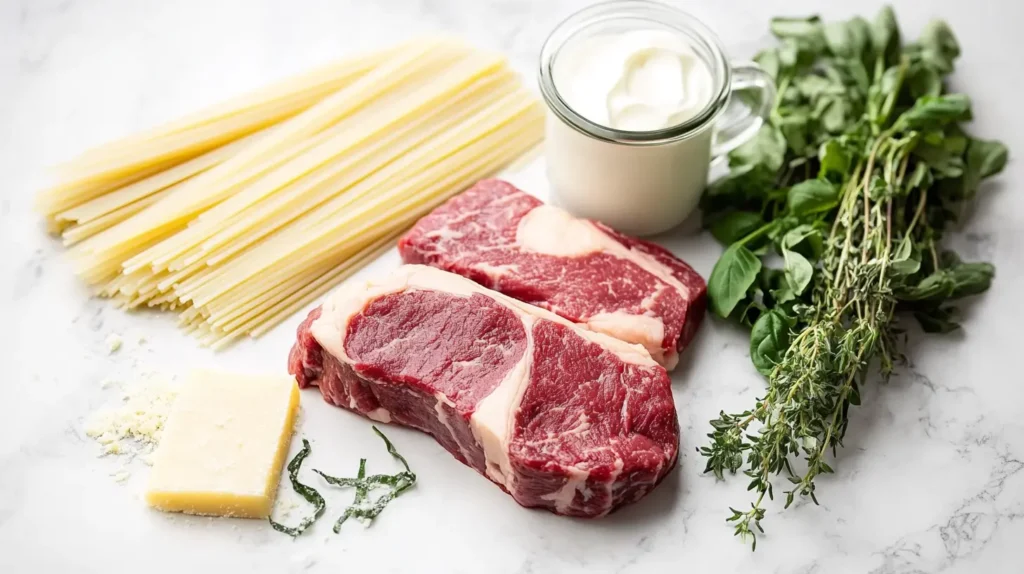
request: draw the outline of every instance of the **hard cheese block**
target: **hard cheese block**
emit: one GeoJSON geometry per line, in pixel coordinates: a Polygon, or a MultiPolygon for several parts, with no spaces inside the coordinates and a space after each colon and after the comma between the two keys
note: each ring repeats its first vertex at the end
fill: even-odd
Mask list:
{"type": "Polygon", "coordinates": [[[148,505],[162,510],[204,515],[261,518],[270,516],[284,460],[288,451],[299,399],[298,388],[293,378],[286,376],[244,376],[198,370],[193,373],[182,389],[169,416],[157,451],[145,497],[148,505]]]}

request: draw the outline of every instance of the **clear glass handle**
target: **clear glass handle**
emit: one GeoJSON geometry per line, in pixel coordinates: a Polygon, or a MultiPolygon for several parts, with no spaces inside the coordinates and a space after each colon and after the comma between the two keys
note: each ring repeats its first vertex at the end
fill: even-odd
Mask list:
{"type": "Polygon", "coordinates": [[[718,158],[748,141],[753,137],[767,119],[774,105],[776,94],[774,79],[756,63],[750,62],[731,62],[732,71],[731,92],[729,102],[716,123],[712,151],[712,158],[718,158]]]}

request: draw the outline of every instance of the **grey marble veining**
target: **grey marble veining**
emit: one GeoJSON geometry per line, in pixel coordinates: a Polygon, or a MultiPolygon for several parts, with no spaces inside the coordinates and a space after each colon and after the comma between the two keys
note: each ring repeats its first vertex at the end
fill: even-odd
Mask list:
{"type": "MultiPolygon", "coordinates": [[[[521,509],[497,489],[461,466],[428,438],[411,431],[391,431],[423,481],[367,530],[353,524],[337,537],[325,523],[295,542],[269,529],[265,523],[170,516],[147,510],[139,499],[147,468],[136,460],[124,484],[110,478],[122,463],[97,456],[97,447],[82,435],[85,415],[117,399],[117,388],[100,385],[106,379],[129,381],[148,369],[182,373],[184,365],[281,372],[296,319],[258,340],[215,356],[175,330],[171,317],[124,313],[89,296],[31,210],[33,193],[48,182],[48,167],[94,145],[353,51],[430,31],[448,31],[507,54],[531,78],[540,44],[555,21],[586,2],[563,0],[382,0],[133,2],[128,0],[0,0],[0,366],[0,572],[252,571],[257,572],[483,572],[533,574],[555,572],[714,572],[847,573],[1020,572],[1024,531],[1024,378],[1020,371],[1024,240],[1024,170],[1015,158],[1024,151],[1024,117],[1019,102],[1024,5],[1008,0],[896,2],[902,25],[911,36],[934,15],[950,20],[965,50],[953,82],[975,101],[974,134],[1006,140],[1013,158],[1005,174],[986,189],[970,220],[951,240],[965,257],[992,260],[998,272],[992,291],[967,305],[964,331],[942,338],[911,331],[907,364],[888,384],[867,386],[835,468],[819,485],[820,508],[801,501],[784,513],[773,504],[765,523],[769,533],[753,555],[733,538],[724,521],[726,507],[747,505],[743,478],[722,483],[701,474],[704,462],[695,452],[717,410],[744,408],[764,386],[749,364],[746,334],[721,322],[709,321],[673,379],[684,442],[679,468],[645,501],[601,521],[579,521],[521,509]],[[111,332],[125,336],[125,349],[109,355],[103,341],[111,332]]],[[[735,57],[746,57],[766,41],[767,20],[775,14],[821,12],[832,18],[874,12],[879,3],[754,0],[711,2],[675,2],[709,23],[735,57]]],[[[364,420],[333,408],[307,392],[300,434],[314,441],[314,466],[346,473],[360,456],[370,456],[372,466],[389,464],[364,420]]],[[[706,234],[678,233],[663,242],[707,275],[720,249],[706,234]]],[[[543,197],[548,193],[541,159],[508,177],[543,197]]],[[[371,275],[398,264],[390,252],[364,272],[371,275]]],[[[335,512],[350,494],[325,490],[335,512]]]]}

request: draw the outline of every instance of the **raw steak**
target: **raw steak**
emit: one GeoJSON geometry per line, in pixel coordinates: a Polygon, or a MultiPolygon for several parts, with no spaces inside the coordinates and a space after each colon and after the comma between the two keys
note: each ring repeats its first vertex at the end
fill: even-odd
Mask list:
{"type": "Polygon", "coordinates": [[[553,314],[486,289],[466,279],[432,268],[407,264],[381,282],[346,285],[336,291],[300,325],[288,366],[302,387],[317,386],[326,401],[382,422],[401,424],[427,432],[458,459],[498,484],[524,506],[545,508],[563,515],[598,517],[647,494],[675,465],[680,435],[668,375],[642,348],[578,327],[553,314]]]}
{"type": "Polygon", "coordinates": [[[597,222],[575,218],[557,207],[545,204],[502,180],[484,180],[441,206],[419,221],[398,243],[404,262],[430,265],[460,275],[519,300],[547,309],[579,325],[629,342],[643,345],[659,363],[671,370],[677,365],[679,354],[692,339],[706,310],[706,284],[692,268],[658,245],[621,234],[597,222]]]}

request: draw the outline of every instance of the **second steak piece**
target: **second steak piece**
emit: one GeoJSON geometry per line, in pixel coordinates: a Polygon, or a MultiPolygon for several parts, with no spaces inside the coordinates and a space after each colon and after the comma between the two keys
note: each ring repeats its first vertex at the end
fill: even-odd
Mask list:
{"type": "Polygon", "coordinates": [[[433,266],[465,277],[501,293],[548,310],[589,329],[644,346],[656,361],[671,370],[677,365],[679,354],[693,338],[706,310],[706,283],[691,267],[660,246],[621,234],[599,223],[574,217],[555,206],[547,205],[505,181],[484,180],[426,215],[398,243],[403,261],[433,266]]]}

